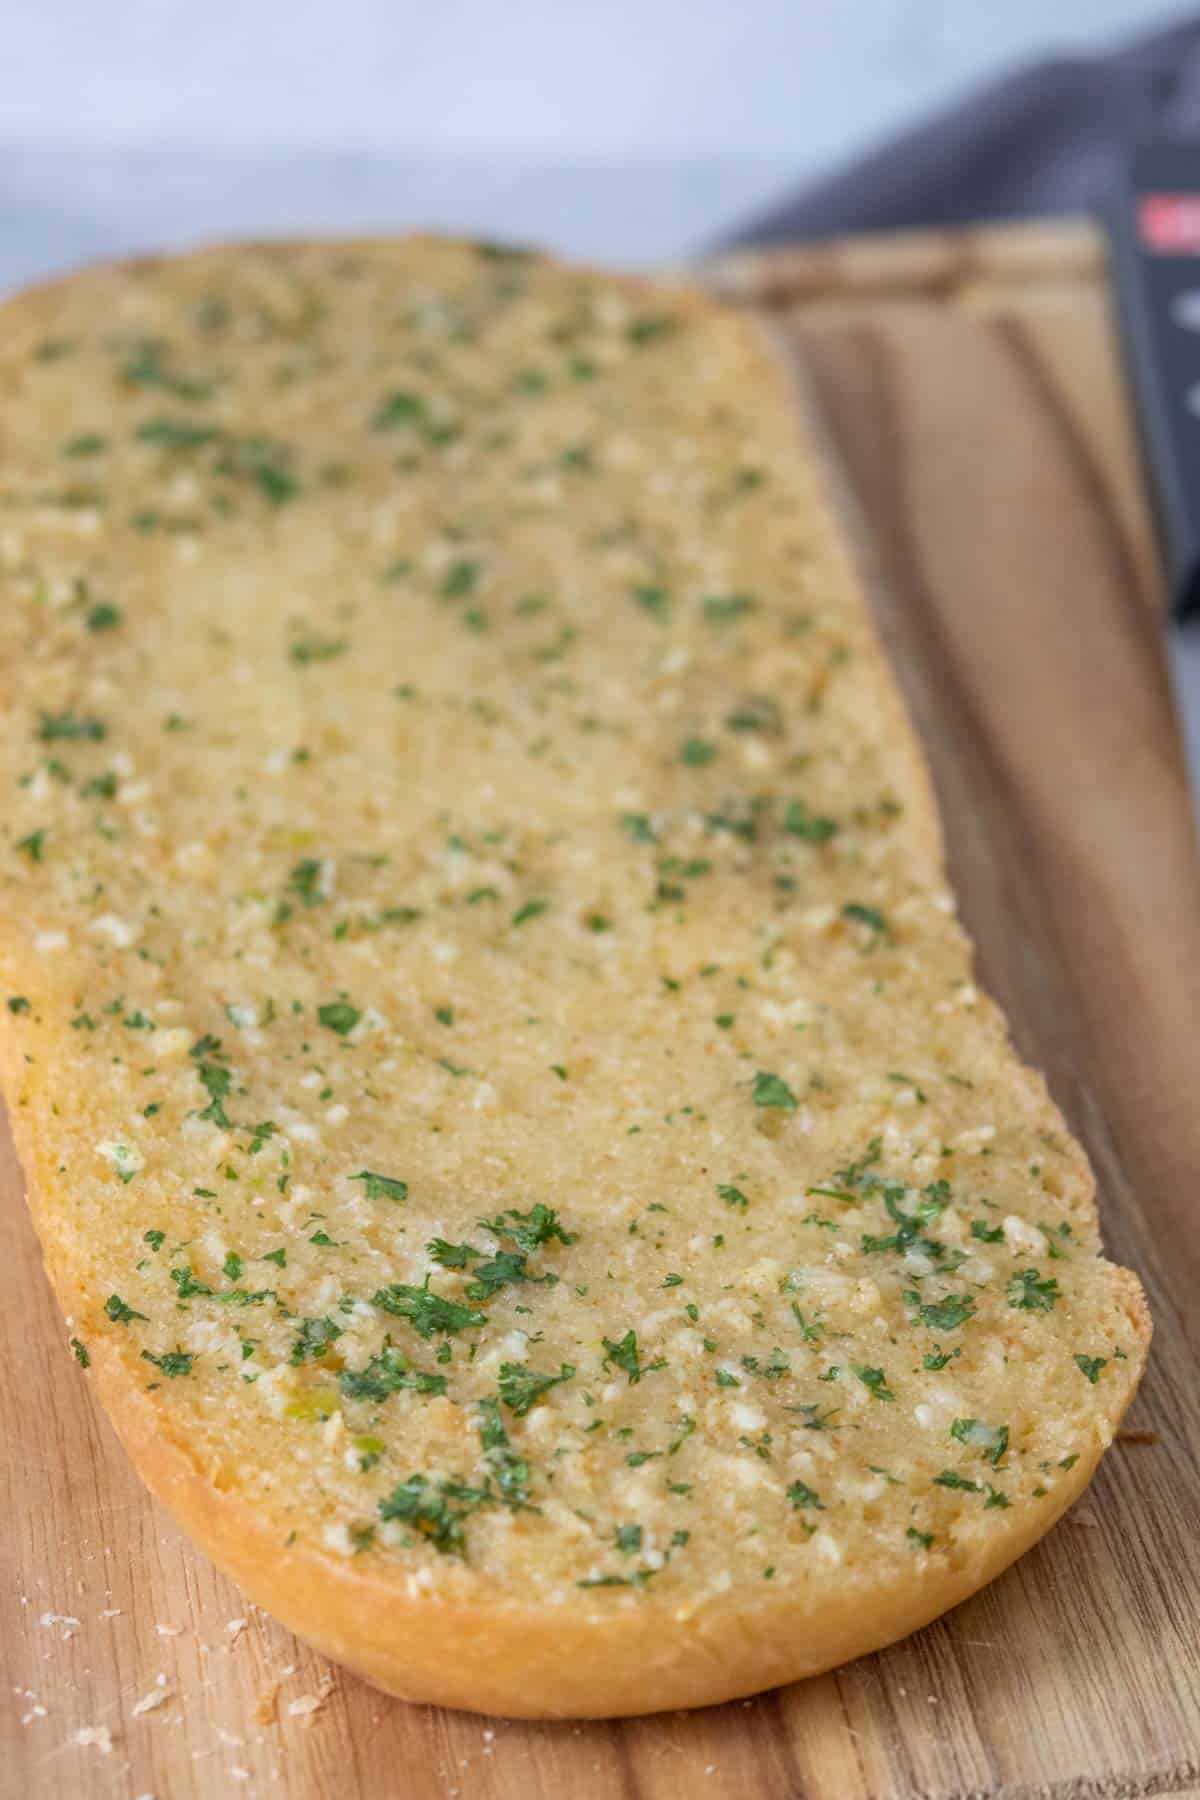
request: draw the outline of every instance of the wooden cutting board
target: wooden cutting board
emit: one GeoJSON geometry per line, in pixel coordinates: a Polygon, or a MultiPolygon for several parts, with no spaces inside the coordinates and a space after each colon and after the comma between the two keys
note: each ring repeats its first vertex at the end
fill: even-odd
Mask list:
{"type": "Polygon", "coordinates": [[[1049,1538],[989,1589],[907,1642],[836,1673],[744,1704],[610,1725],[504,1723],[403,1705],[340,1673],[248,1604],[179,1534],[136,1482],[71,1357],[43,1277],[10,1149],[0,1150],[0,1356],[3,1726],[0,1792],[48,1798],[345,1800],[902,1800],[1106,1800],[1200,1793],[1200,873],[1161,648],[1161,600],[1110,334],[1102,256],[1087,227],[880,240],[730,259],[709,271],[715,287],[773,319],[815,400],[842,471],[875,605],[936,772],[955,887],[978,947],[981,978],[1007,1010],[1020,1051],[1040,1066],[1097,1168],[1110,1253],[1142,1274],[1157,1325],[1151,1364],[1131,1421],[1087,1496],[1049,1538]]]}

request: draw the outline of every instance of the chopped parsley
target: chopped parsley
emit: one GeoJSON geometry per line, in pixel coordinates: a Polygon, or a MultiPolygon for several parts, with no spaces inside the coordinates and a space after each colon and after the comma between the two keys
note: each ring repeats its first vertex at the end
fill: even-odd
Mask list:
{"type": "Polygon", "coordinates": [[[665,1366],[665,1360],[661,1358],[651,1364],[642,1365],[636,1332],[630,1327],[618,1341],[603,1336],[602,1341],[604,1351],[603,1366],[606,1370],[613,1365],[625,1374],[631,1386],[640,1382],[644,1375],[665,1366]]]}
{"type": "Polygon", "coordinates": [[[158,1368],[162,1374],[170,1378],[184,1377],[191,1373],[195,1358],[193,1354],[176,1349],[159,1355],[146,1351],[141,1352],[142,1358],[158,1368]]]}
{"type": "Polygon", "coordinates": [[[85,617],[85,627],[93,633],[117,628],[122,622],[122,613],[118,607],[110,603],[101,602],[92,606],[85,617]]]}
{"type": "Polygon", "coordinates": [[[798,1102],[790,1087],[779,1075],[760,1069],[754,1077],[752,1098],[755,1105],[761,1108],[772,1108],[791,1113],[797,1111],[798,1102]]]}
{"type": "Polygon", "coordinates": [[[717,756],[717,748],[709,741],[697,738],[688,738],[681,744],[678,760],[687,766],[700,767],[711,763],[717,756]]]}
{"type": "Polygon", "coordinates": [[[796,1480],[788,1487],[787,1496],[793,1508],[797,1510],[811,1509],[816,1510],[825,1510],[824,1505],[816,1491],[800,1480],[796,1480]]]}
{"type": "Polygon", "coordinates": [[[1009,1429],[1008,1425],[990,1426],[975,1418],[955,1418],[951,1426],[951,1436],[960,1443],[980,1449],[984,1461],[998,1467],[1009,1446],[1009,1429]]]}
{"type": "Polygon", "coordinates": [[[1101,1372],[1108,1364],[1109,1359],[1098,1356],[1092,1357],[1082,1354],[1076,1354],[1073,1358],[1074,1363],[1084,1375],[1090,1384],[1095,1385],[1101,1372]]]}
{"type": "Polygon", "coordinates": [[[522,904],[512,916],[511,923],[514,928],[540,916],[548,910],[549,902],[543,899],[533,899],[522,904]]]}
{"type": "Polygon", "coordinates": [[[36,735],[41,742],[72,741],[84,741],[99,742],[107,736],[107,726],[101,721],[91,717],[79,717],[69,711],[53,714],[42,711],[39,716],[39,723],[36,735]]]}
{"type": "Polygon", "coordinates": [[[1041,1278],[1038,1270],[1024,1269],[1015,1273],[1009,1280],[1006,1291],[1009,1304],[1021,1310],[1051,1312],[1059,1295],[1059,1288],[1056,1278],[1041,1278]]]}
{"type": "Polygon", "coordinates": [[[490,1219],[482,1218],[477,1221],[480,1226],[500,1238],[507,1238],[516,1243],[519,1249],[529,1253],[555,1240],[567,1246],[576,1241],[577,1234],[564,1229],[556,1210],[538,1202],[526,1213],[512,1208],[490,1219]]]}
{"type": "Polygon", "coordinates": [[[949,1295],[937,1302],[929,1304],[919,1304],[918,1309],[922,1323],[934,1330],[949,1331],[957,1329],[973,1316],[975,1308],[970,1296],[949,1295]]]}
{"type": "Polygon", "coordinates": [[[872,949],[888,931],[887,921],[882,912],[871,906],[856,901],[844,904],[841,910],[842,917],[849,921],[860,924],[867,928],[871,934],[868,948],[872,949]]]}
{"type": "Polygon", "coordinates": [[[854,1373],[871,1394],[872,1399],[893,1403],[895,1396],[887,1384],[885,1373],[881,1368],[869,1366],[852,1365],[854,1373]]]}
{"type": "Polygon", "coordinates": [[[372,1303],[392,1315],[405,1318],[422,1337],[430,1338],[436,1335],[453,1335],[465,1329],[487,1324],[487,1315],[479,1311],[430,1292],[427,1286],[417,1287],[401,1284],[395,1284],[374,1291],[372,1303]]]}
{"type": "Polygon", "coordinates": [[[666,589],[652,585],[636,585],[631,590],[631,597],[640,608],[660,620],[665,621],[669,614],[669,601],[666,589]]]}
{"type": "Polygon", "coordinates": [[[500,1399],[517,1417],[523,1417],[555,1386],[570,1380],[575,1374],[574,1365],[563,1362],[557,1375],[541,1375],[524,1365],[506,1362],[501,1365],[499,1380],[500,1399]]]}
{"type": "Polygon", "coordinates": [[[818,843],[826,842],[835,835],[837,828],[836,822],[827,817],[812,814],[801,800],[792,800],[787,806],[783,820],[783,830],[790,835],[805,840],[818,843]]]}
{"type": "Polygon", "coordinates": [[[104,1311],[109,1320],[115,1323],[128,1324],[135,1320],[147,1322],[147,1316],[135,1310],[122,1300],[118,1294],[112,1293],[105,1302],[104,1311]]]}
{"type": "Polygon", "coordinates": [[[322,1004],[317,1009],[318,1022],[324,1027],[341,1036],[349,1034],[358,1024],[362,1016],[360,1010],[348,1002],[339,1000],[322,1004]]]}
{"type": "Polygon", "coordinates": [[[487,1490],[474,1488],[459,1482],[443,1480],[437,1483],[421,1474],[414,1474],[393,1489],[392,1493],[378,1502],[378,1511],[383,1522],[397,1521],[408,1525],[425,1538],[442,1554],[465,1555],[465,1520],[491,1497],[487,1490]]]}
{"type": "Polygon", "coordinates": [[[446,1390],[446,1376],[415,1369],[402,1354],[387,1345],[376,1355],[361,1369],[343,1368],[339,1376],[341,1394],[347,1399],[383,1401],[396,1391],[408,1390],[427,1395],[443,1395],[446,1390]]]}
{"type": "Polygon", "coordinates": [[[388,1198],[401,1203],[407,1199],[409,1191],[408,1183],[403,1180],[364,1169],[348,1179],[364,1183],[364,1196],[369,1200],[388,1198]]]}
{"type": "Polygon", "coordinates": [[[289,1360],[295,1366],[309,1360],[322,1358],[331,1346],[342,1334],[342,1328],[332,1319],[327,1316],[301,1320],[300,1330],[293,1343],[289,1360]]]}
{"type": "Polygon", "coordinates": [[[729,1206],[740,1209],[748,1209],[749,1201],[746,1195],[737,1187],[729,1184],[719,1184],[716,1190],[719,1197],[729,1206]]]}

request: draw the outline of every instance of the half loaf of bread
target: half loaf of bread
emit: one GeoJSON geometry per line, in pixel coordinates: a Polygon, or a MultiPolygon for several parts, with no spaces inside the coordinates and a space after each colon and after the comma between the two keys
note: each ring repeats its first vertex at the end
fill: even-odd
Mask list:
{"type": "Polygon", "coordinates": [[[422,240],[250,246],[93,271],[19,298],[0,311],[0,998],[4,1086],[48,1266],[75,1351],[147,1482],[208,1553],[286,1624],[386,1689],[419,1700],[525,1716],[622,1714],[716,1701],[815,1672],[908,1632],[981,1586],[1047,1530],[1088,1481],[1138,1381],[1150,1332],[1138,1283],[1101,1259],[1089,1166],[974,980],[945,879],[931,791],[786,380],[752,324],[682,290],[628,282],[484,245],[422,240]]]}

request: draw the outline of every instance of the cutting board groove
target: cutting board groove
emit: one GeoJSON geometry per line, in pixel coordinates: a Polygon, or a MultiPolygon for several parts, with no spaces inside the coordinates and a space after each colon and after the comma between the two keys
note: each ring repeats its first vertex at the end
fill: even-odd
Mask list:
{"type": "Polygon", "coordinates": [[[709,271],[717,290],[763,313],[795,365],[835,453],[876,612],[931,759],[945,823],[951,875],[979,950],[979,977],[1007,1010],[1019,1050],[1039,1066],[1094,1160],[1110,1252],[1143,1274],[1156,1320],[1155,1348],[1127,1439],[1115,1445],[1091,1491],[1055,1532],[991,1588],[907,1642],[805,1685],[703,1713],[578,1726],[493,1722],[398,1704],[335,1670],[246,1603],[178,1534],[136,1483],[71,1359],[42,1275],[10,1149],[0,1149],[0,1402],[6,1438],[2,1493],[4,1792],[56,1800],[217,1800],[231,1794],[298,1800],[758,1800],[1126,1800],[1200,1793],[1200,1591],[1194,1565],[1200,1514],[1200,1406],[1197,1393],[1200,1271],[1200,870],[1160,642],[1161,596],[1112,345],[1098,240],[1075,227],[876,240],[733,259],[709,271]]]}

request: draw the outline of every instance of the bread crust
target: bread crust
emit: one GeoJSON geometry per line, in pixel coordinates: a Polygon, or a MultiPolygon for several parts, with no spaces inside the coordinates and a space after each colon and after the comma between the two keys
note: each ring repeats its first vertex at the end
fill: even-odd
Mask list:
{"type": "MultiPolygon", "coordinates": [[[[977,1560],[928,1576],[921,1584],[862,1585],[856,1593],[809,1609],[788,1593],[757,1594],[748,1606],[735,1597],[687,1615],[656,1604],[652,1591],[634,1608],[572,1617],[482,1594],[469,1604],[405,1591],[401,1584],[301,1542],[287,1547],[278,1523],[212,1481],[168,1416],[103,1335],[93,1335],[92,1374],[105,1411],[141,1478],[189,1537],[255,1602],[316,1648],[390,1694],[412,1701],[513,1718],[556,1719],[634,1716],[728,1701],[818,1674],[905,1637],[986,1586],[1044,1535],[1089,1485],[1104,1447],[1079,1460],[1057,1492],[1053,1514],[1010,1515],[977,1560]]],[[[49,1148],[18,1108],[12,1114],[13,1132],[57,1299],[68,1316],[88,1330],[88,1296],[53,1229],[49,1148]]],[[[1129,1271],[1117,1270],[1135,1341],[1144,1359],[1151,1327],[1140,1284],[1129,1271]]],[[[6,1093],[17,1091],[11,1034],[5,1032],[0,1068],[6,1093]]],[[[1111,1419],[1114,1435],[1125,1407],[1111,1419]]]]}
{"type": "MultiPolygon", "coordinates": [[[[248,1595],[307,1641],[386,1691],[410,1700],[528,1719],[600,1718],[711,1704],[813,1675],[906,1636],[988,1584],[1045,1533],[1088,1485],[1105,1447],[1099,1438],[1055,1487],[1052,1507],[1001,1514],[976,1555],[925,1569],[920,1579],[853,1577],[853,1585],[811,1603],[792,1589],[733,1593],[692,1608],[667,1605],[650,1589],[629,1605],[555,1610],[520,1604],[474,1577],[465,1599],[415,1587],[391,1566],[338,1557],[307,1541],[287,1542],[279,1520],[214,1479],[179,1432],[167,1407],[117,1348],[56,1217],[56,1152],[25,1097],[30,1026],[19,1037],[0,1008],[0,1076],[48,1272],[71,1327],[88,1335],[93,1376],[103,1405],[140,1476],[181,1526],[248,1595]]],[[[931,874],[940,879],[943,863],[941,831],[927,764],[865,605],[823,469],[820,484],[831,534],[841,546],[840,584],[866,621],[872,673],[909,791],[920,796],[907,821],[931,874]]],[[[1129,1271],[1113,1270],[1113,1282],[1132,1334],[1126,1382],[1114,1388],[1107,1432],[1114,1434],[1144,1365],[1151,1328],[1142,1289],[1129,1271]]],[[[1023,1071],[1038,1087],[1047,1128],[1066,1135],[1066,1126],[1037,1074],[1023,1071]]],[[[60,283],[22,294],[13,305],[33,313],[60,283]]],[[[702,294],[684,292],[679,302],[698,312],[723,310],[702,294]]],[[[741,328],[769,355],[760,327],[743,319],[741,328]]]]}

